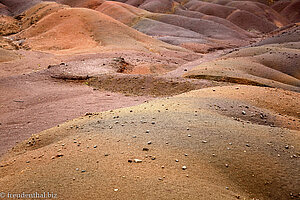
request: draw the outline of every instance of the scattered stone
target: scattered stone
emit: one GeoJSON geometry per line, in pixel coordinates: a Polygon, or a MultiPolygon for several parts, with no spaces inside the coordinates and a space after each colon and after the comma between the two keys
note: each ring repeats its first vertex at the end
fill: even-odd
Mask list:
{"type": "Polygon", "coordinates": [[[150,141],[147,142],[148,146],[149,145],[153,143],[150,141]]]}
{"type": "Polygon", "coordinates": [[[287,145],[286,144],[285,149],[289,149],[289,145],[287,145]]]}
{"type": "Polygon", "coordinates": [[[246,147],[250,147],[250,144],[246,144],[246,147]]]}
{"type": "Polygon", "coordinates": [[[179,162],[178,158],[177,160],[176,158],[175,162],[179,162]]]}
{"type": "Polygon", "coordinates": [[[229,190],[229,187],[225,187],[226,190],[229,190]]]}
{"type": "Polygon", "coordinates": [[[150,133],[150,130],[146,130],[146,133],[150,133]]]}
{"type": "Polygon", "coordinates": [[[152,155],[151,160],[155,160],[156,158],[157,157],[153,156],[152,155]]]}
{"type": "Polygon", "coordinates": [[[145,148],[144,146],[143,151],[149,151],[149,148],[145,148]]]}
{"type": "Polygon", "coordinates": [[[162,169],[166,168],[164,167],[166,166],[161,166],[162,169]]]}
{"type": "Polygon", "coordinates": [[[116,192],[120,189],[114,189],[115,193],[116,192]]]}
{"type": "Polygon", "coordinates": [[[156,123],[154,121],[150,123],[154,125],[156,123]]]}
{"type": "Polygon", "coordinates": [[[226,165],[224,166],[228,168],[230,166],[228,164],[224,164],[226,165]]]}
{"type": "Polygon", "coordinates": [[[135,136],[134,134],[133,138],[137,138],[136,134],[135,136]]]}
{"type": "Polygon", "coordinates": [[[107,153],[103,156],[109,156],[109,154],[107,153]]]}
{"type": "Polygon", "coordinates": [[[243,113],[241,114],[246,115],[246,112],[244,111],[241,112],[243,113]]]}
{"type": "Polygon", "coordinates": [[[134,159],[134,162],[137,163],[142,163],[142,160],[138,159],[134,159]]]}
{"type": "Polygon", "coordinates": [[[76,171],[79,171],[79,168],[76,168],[76,171]]]}
{"type": "Polygon", "coordinates": [[[202,140],[202,143],[207,143],[207,141],[206,140],[202,140]]]}
{"type": "Polygon", "coordinates": [[[191,135],[186,135],[189,137],[191,137],[191,135]]]}
{"type": "Polygon", "coordinates": [[[97,145],[94,145],[94,148],[97,148],[97,145]]]}
{"type": "Polygon", "coordinates": [[[182,170],[186,170],[188,168],[186,166],[182,166],[182,170]]]}
{"type": "Polygon", "coordinates": [[[81,170],[82,173],[85,173],[87,171],[85,170],[81,170]]]}
{"type": "Polygon", "coordinates": [[[26,163],[30,163],[30,161],[26,161],[26,163]]]}
{"type": "Polygon", "coordinates": [[[188,154],[183,154],[186,156],[188,156],[188,154]]]}
{"type": "Polygon", "coordinates": [[[77,178],[73,177],[73,181],[74,180],[77,178]]]}

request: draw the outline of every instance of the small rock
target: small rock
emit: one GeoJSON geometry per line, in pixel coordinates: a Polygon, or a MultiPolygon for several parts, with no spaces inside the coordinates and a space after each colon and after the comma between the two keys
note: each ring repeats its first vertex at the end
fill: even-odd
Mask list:
{"type": "Polygon", "coordinates": [[[133,138],[134,138],[138,137],[134,135],[133,138]]]}
{"type": "Polygon", "coordinates": [[[81,170],[82,173],[85,173],[87,171],[85,170],[81,170]]]}
{"type": "Polygon", "coordinates": [[[116,192],[120,189],[114,189],[115,193],[116,192]]]}
{"type": "Polygon", "coordinates": [[[186,166],[182,166],[182,170],[186,170],[188,168],[186,166]]]}
{"type": "Polygon", "coordinates": [[[224,166],[228,168],[230,166],[228,164],[224,164],[226,165],[224,166]]]}
{"type": "Polygon", "coordinates": [[[97,148],[97,145],[94,145],[94,148],[97,148]]]}
{"type": "Polygon", "coordinates": [[[153,143],[150,141],[147,142],[148,146],[149,145],[153,143]]]}
{"type": "Polygon", "coordinates": [[[175,162],[179,162],[178,158],[177,160],[176,158],[175,162]]]}
{"type": "Polygon", "coordinates": [[[144,146],[143,151],[149,151],[149,148],[145,148],[144,146]]]}
{"type": "Polygon", "coordinates": [[[285,149],[289,149],[289,145],[287,145],[286,144],[285,149]]]}
{"type": "Polygon", "coordinates": [[[202,143],[207,143],[207,141],[206,140],[202,140],[202,143]]]}
{"type": "Polygon", "coordinates": [[[241,112],[243,113],[241,114],[246,115],[246,112],[244,111],[241,112]]]}
{"type": "Polygon", "coordinates": [[[189,137],[191,137],[191,135],[186,135],[189,137]]]}
{"type": "Polygon", "coordinates": [[[146,130],[146,133],[150,133],[150,130],[146,130]]]}
{"type": "Polygon", "coordinates": [[[137,163],[142,163],[142,160],[138,159],[134,159],[134,162],[137,163]]]}

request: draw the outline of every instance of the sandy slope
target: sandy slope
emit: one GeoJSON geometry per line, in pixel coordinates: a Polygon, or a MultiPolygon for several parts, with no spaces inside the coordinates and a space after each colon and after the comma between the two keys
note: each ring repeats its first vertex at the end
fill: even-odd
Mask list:
{"type": "MultiPolygon", "coordinates": [[[[33,136],[19,145],[1,161],[1,188],[7,191],[22,192],[47,191],[56,193],[60,199],[94,199],[99,198],[122,199],[159,199],[232,199],[236,198],[287,199],[292,195],[298,196],[299,168],[295,167],[299,165],[299,131],[248,123],[243,120],[235,120],[217,111],[216,106],[222,109],[226,105],[231,112],[236,112],[235,117],[243,116],[242,111],[246,112],[245,117],[250,118],[252,114],[267,113],[267,118],[273,117],[284,114],[284,118],[291,118],[293,113],[283,113],[274,107],[284,105],[286,101],[291,101],[289,109],[299,110],[299,94],[272,89],[247,86],[235,86],[205,89],[196,91],[170,98],[154,101],[138,106],[101,113],[76,119],[33,136]],[[128,159],[141,159],[143,163],[129,163],[128,159]],[[186,166],[187,170],[181,170],[182,166],[186,166]],[[262,96],[267,101],[261,102],[262,96]],[[147,147],[149,151],[142,150],[147,147]],[[151,140],[151,144],[146,143],[151,140]]],[[[294,126],[299,128],[299,119],[297,119],[294,126]]]]}
{"type": "Polygon", "coordinates": [[[255,47],[243,48],[212,62],[203,64],[195,68],[191,71],[184,75],[187,77],[194,78],[200,78],[239,83],[277,87],[298,91],[300,86],[299,65],[300,62],[299,42],[293,42],[299,40],[299,26],[295,25],[294,27],[284,30],[258,43],[255,47]]]}

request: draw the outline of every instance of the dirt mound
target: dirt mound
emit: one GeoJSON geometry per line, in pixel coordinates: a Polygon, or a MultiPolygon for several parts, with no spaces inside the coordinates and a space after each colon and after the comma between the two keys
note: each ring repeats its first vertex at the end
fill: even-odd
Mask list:
{"type": "MultiPolygon", "coordinates": [[[[268,44],[281,44],[288,43],[299,42],[300,38],[300,25],[295,24],[291,24],[291,25],[278,30],[273,32],[270,36],[255,44],[256,46],[268,44]]],[[[290,45],[291,47],[294,45],[290,45]]],[[[296,47],[294,48],[297,48],[297,44],[296,47]]]]}
{"type": "Polygon", "coordinates": [[[227,20],[237,25],[245,30],[252,32],[258,31],[259,32],[265,33],[270,32],[276,29],[277,28],[274,24],[251,13],[246,11],[237,10],[227,17],[227,20]]]}
{"type": "Polygon", "coordinates": [[[174,1],[172,0],[127,0],[123,0],[120,2],[125,3],[151,12],[160,13],[170,12],[172,9],[174,5],[174,1]]]}
{"type": "Polygon", "coordinates": [[[11,15],[11,12],[10,12],[8,7],[1,3],[0,4],[0,15],[9,15],[7,16],[11,15]]]}
{"type": "Polygon", "coordinates": [[[300,62],[300,52],[299,50],[300,46],[299,42],[292,42],[295,40],[299,41],[298,36],[298,27],[283,31],[285,33],[280,33],[275,36],[268,38],[257,44],[257,47],[251,47],[240,49],[232,53],[222,57],[218,60],[202,64],[186,74],[185,77],[207,79],[219,81],[231,82],[255,85],[278,87],[296,91],[300,91],[300,72],[299,68],[300,62]],[[292,40],[288,40],[289,37],[292,40]]]}
{"type": "Polygon", "coordinates": [[[171,44],[181,46],[197,52],[206,52],[214,49],[225,48],[249,44],[250,38],[255,36],[250,34],[228,21],[218,18],[212,16],[202,15],[202,18],[198,18],[194,16],[189,16],[190,12],[186,14],[184,10],[178,10],[173,14],[162,14],[152,13],[123,3],[115,2],[106,2],[99,6],[96,10],[110,16],[135,29],[148,35],[156,37],[158,39],[171,44]]]}
{"type": "MultiPolygon", "coordinates": [[[[242,120],[237,120],[228,117],[215,108],[222,109],[228,108],[233,113],[238,113],[236,117],[241,115],[250,116],[254,115],[280,118],[279,113],[274,110],[282,105],[289,106],[288,110],[299,110],[299,98],[290,98],[296,94],[273,89],[245,86],[212,88],[195,91],[171,98],[152,101],[138,106],[99,113],[90,113],[84,117],[70,121],[61,125],[34,135],[14,148],[11,153],[2,158],[0,172],[1,178],[0,185],[4,193],[13,190],[17,193],[24,191],[29,193],[41,190],[53,192],[59,199],[95,199],[99,198],[104,199],[110,198],[117,199],[140,199],[141,195],[148,199],[234,199],[248,199],[252,198],[267,199],[287,199],[298,195],[297,181],[299,180],[299,169],[294,167],[299,164],[299,131],[295,131],[273,127],[268,124],[264,126],[242,120]],[[285,104],[288,100],[292,104],[285,104]]],[[[294,118],[288,115],[283,115],[281,119],[294,118]]]]}
{"type": "Polygon", "coordinates": [[[32,7],[21,14],[17,17],[22,25],[22,29],[26,29],[35,24],[39,21],[46,16],[58,11],[64,8],[68,8],[68,6],[63,5],[53,2],[42,2],[32,7]]]}
{"type": "Polygon", "coordinates": [[[208,15],[211,15],[216,16],[222,18],[227,18],[230,14],[236,10],[235,8],[212,3],[199,1],[188,1],[185,5],[184,3],[184,7],[188,9],[188,10],[195,11],[208,15]]]}
{"type": "Polygon", "coordinates": [[[278,27],[281,27],[286,25],[289,24],[289,20],[282,16],[277,12],[268,6],[267,5],[256,2],[246,1],[233,1],[225,5],[229,6],[234,7],[241,10],[246,11],[255,15],[262,19],[270,21],[270,22],[278,27]]]}
{"type": "MultiPolygon", "coordinates": [[[[158,52],[164,50],[164,51],[173,50],[184,51],[183,49],[160,42],[136,31],[115,20],[108,16],[93,10],[80,8],[62,8],[55,12],[49,14],[21,33],[17,35],[17,38],[25,38],[25,45],[27,45],[33,49],[38,50],[56,52],[54,51],[71,52],[99,50],[111,50],[126,49],[158,52]],[[72,25],[76,23],[76,28],[72,25]]],[[[47,13],[48,8],[42,3],[40,7],[47,9],[44,13],[47,13]]]]}
{"type": "Polygon", "coordinates": [[[9,16],[0,15],[0,35],[4,36],[17,33],[21,30],[20,22],[13,18],[9,16]]]}
{"type": "Polygon", "coordinates": [[[11,12],[13,15],[17,15],[22,13],[23,12],[36,4],[40,3],[42,1],[40,0],[2,0],[1,3],[7,7],[11,12]]]}
{"type": "Polygon", "coordinates": [[[290,2],[280,13],[282,15],[286,17],[292,22],[300,22],[300,0],[294,0],[290,2]]]}

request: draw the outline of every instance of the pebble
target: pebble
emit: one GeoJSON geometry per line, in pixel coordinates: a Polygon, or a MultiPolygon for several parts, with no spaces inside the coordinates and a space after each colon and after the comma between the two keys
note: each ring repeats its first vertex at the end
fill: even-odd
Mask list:
{"type": "Polygon", "coordinates": [[[250,145],[248,144],[245,145],[248,147],[250,147],[250,145]]]}
{"type": "Polygon", "coordinates": [[[289,146],[287,145],[286,144],[285,149],[289,149],[289,146]]]}
{"type": "Polygon", "coordinates": [[[86,172],[86,170],[81,170],[82,173],[86,172]]]}
{"type": "Polygon", "coordinates": [[[116,192],[120,189],[114,189],[115,193],[116,192]]]}
{"type": "Polygon", "coordinates": [[[97,148],[97,145],[94,145],[94,148],[97,148]]]}
{"type": "Polygon", "coordinates": [[[244,111],[241,112],[243,113],[241,114],[246,115],[246,112],[244,111]]]}
{"type": "Polygon", "coordinates": [[[189,137],[191,137],[191,135],[186,135],[189,137]]]}
{"type": "Polygon", "coordinates": [[[188,156],[188,154],[183,154],[186,156],[188,156]]]}
{"type": "Polygon", "coordinates": [[[188,168],[186,166],[182,166],[182,170],[186,170],[188,168]]]}
{"type": "Polygon", "coordinates": [[[202,143],[207,143],[207,141],[206,140],[202,140],[202,143]]]}
{"type": "Polygon", "coordinates": [[[144,146],[143,151],[149,151],[149,148],[145,148],[144,146]]]}
{"type": "Polygon", "coordinates": [[[142,160],[138,159],[134,159],[134,162],[137,163],[142,163],[142,160]]]}
{"type": "Polygon", "coordinates": [[[134,135],[133,138],[134,138],[138,137],[134,135]]]}
{"type": "Polygon", "coordinates": [[[146,130],[146,133],[150,133],[150,130],[146,130]]]}
{"type": "Polygon", "coordinates": [[[179,162],[178,158],[177,160],[176,158],[175,162],[179,162]]]}
{"type": "Polygon", "coordinates": [[[224,164],[226,165],[224,166],[228,168],[230,166],[228,164],[224,164]]]}
{"type": "Polygon", "coordinates": [[[153,143],[150,141],[147,142],[148,146],[149,145],[153,143]]]}

